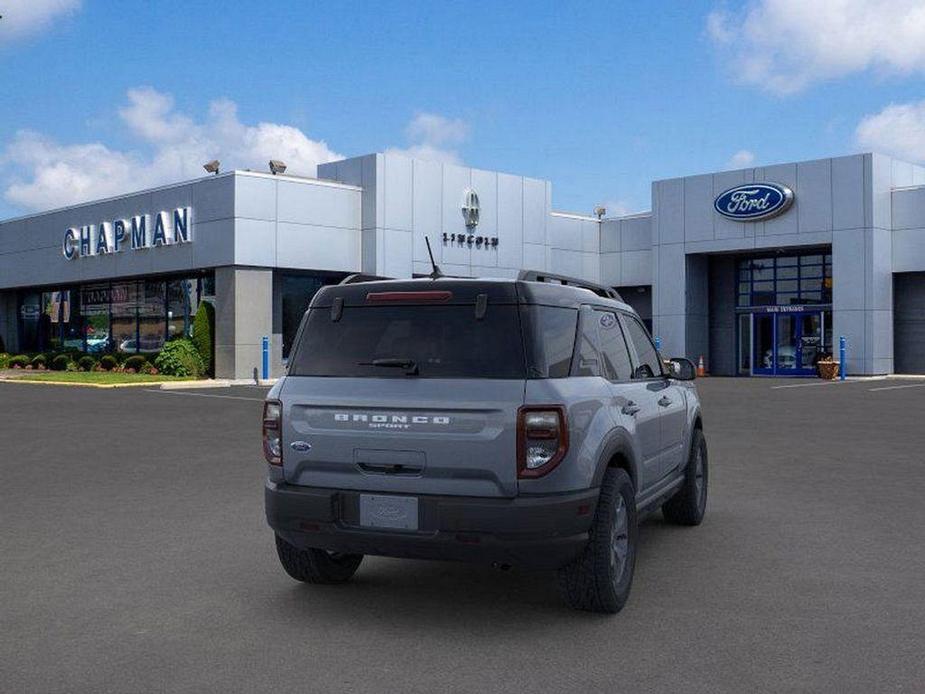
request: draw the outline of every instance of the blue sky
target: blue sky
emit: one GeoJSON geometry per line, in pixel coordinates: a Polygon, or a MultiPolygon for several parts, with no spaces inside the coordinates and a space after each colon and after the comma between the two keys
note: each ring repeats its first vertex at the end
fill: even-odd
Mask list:
{"type": "Polygon", "coordinates": [[[364,2],[105,2],[94,0],[12,0],[0,4],[0,75],[0,218],[198,175],[200,163],[215,156],[232,166],[264,168],[268,151],[280,151],[294,173],[310,173],[313,162],[395,148],[475,166],[552,180],[555,209],[588,212],[605,202],[613,212],[648,209],[650,180],[733,167],[805,159],[875,149],[917,160],[925,159],[925,14],[914,0],[783,0],[620,3],[364,2]]]}

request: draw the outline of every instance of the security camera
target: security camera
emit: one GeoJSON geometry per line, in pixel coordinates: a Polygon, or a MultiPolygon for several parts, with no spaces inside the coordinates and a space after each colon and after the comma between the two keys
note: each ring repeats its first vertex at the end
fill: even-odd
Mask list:
{"type": "Polygon", "coordinates": [[[288,166],[283,162],[279,160],[269,160],[269,169],[273,175],[281,174],[285,172],[288,166]]]}
{"type": "Polygon", "coordinates": [[[220,167],[220,160],[212,160],[203,165],[206,172],[218,175],[220,167]]]}

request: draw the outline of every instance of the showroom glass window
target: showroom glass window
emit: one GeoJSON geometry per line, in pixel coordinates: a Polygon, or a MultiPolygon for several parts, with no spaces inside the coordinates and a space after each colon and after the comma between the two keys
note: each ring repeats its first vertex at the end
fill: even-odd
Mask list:
{"type": "Polygon", "coordinates": [[[198,307],[197,284],[196,279],[177,279],[168,281],[166,285],[167,317],[167,339],[182,337],[188,337],[192,335],[192,320],[198,307]]]}
{"type": "Polygon", "coordinates": [[[796,254],[746,259],[740,260],[737,265],[737,307],[742,308],[758,306],[832,304],[832,266],[831,253],[796,254]]]}
{"type": "Polygon", "coordinates": [[[80,287],[81,305],[81,314],[83,322],[83,331],[85,338],[85,345],[84,350],[90,353],[108,352],[110,343],[110,317],[109,313],[110,303],[110,288],[108,283],[97,283],[80,287]]]}
{"type": "Polygon", "coordinates": [[[138,321],[137,317],[138,299],[138,283],[134,281],[113,283],[111,289],[111,327],[110,327],[113,350],[123,352],[137,352],[137,333],[138,321]]]}
{"type": "Polygon", "coordinates": [[[191,335],[194,316],[202,299],[214,300],[214,280],[212,274],[197,277],[167,278],[94,283],[20,293],[18,311],[20,351],[27,352],[66,349],[96,353],[111,351],[153,353],[161,349],[167,339],[191,335]]]}
{"type": "Polygon", "coordinates": [[[166,282],[162,280],[146,280],[138,283],[137,291],[138,303],[138,334],[137,351],[144,353],[156,352],[163,348],[165,340],[165,312],[166,282]]]}

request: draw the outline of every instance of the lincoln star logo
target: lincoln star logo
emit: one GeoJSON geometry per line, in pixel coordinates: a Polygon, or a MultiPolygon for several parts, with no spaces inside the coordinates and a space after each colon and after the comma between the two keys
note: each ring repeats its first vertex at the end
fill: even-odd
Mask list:
{"type": "Polygon", "coordinates": [[[476,192],[472,188],[467,188],[464,192],[462,206],[461,208],[466,227],[473,230],[479,223],[479,198],[476,192]]]}
{"type": "Polygon", "coordinates": [[[340,423],[350,423],[364,425],[368,428],[381,429],[409,429],[413,425],[450,425],[450,417],[442,416],[395,414],[344,413],[334,413],[334,421],[340,423]]]}
{"type": "Polygon", "coordinates": [[[785,212],[792,204],[794,200],[794,195],[791,189],[782,185],[771,183],[755,183],[734,187],[724,192],[715,199],[714,207],[717,212],[727,218],[739,221],[758,221],[770,218],[785,212]]]}

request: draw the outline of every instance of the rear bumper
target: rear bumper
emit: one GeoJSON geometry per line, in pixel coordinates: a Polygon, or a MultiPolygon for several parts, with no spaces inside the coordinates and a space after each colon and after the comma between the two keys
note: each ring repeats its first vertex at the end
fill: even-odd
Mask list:
{"type": "Polygon", "coordinates": [[[402,531],[364,528],[359,525],[359,491],[296,486],[267,480],[265,494],[265,504],[268,523],[278,535],[295,546],[351,553],[411,558],[457,560],[481,563],[499,563],[533,569],[555,569],[578,557],[586,544],[599,493],[597,489],[568,494],[521,497],[505,499],[429,495],[418,497],[419,531],[402,531]]]}

